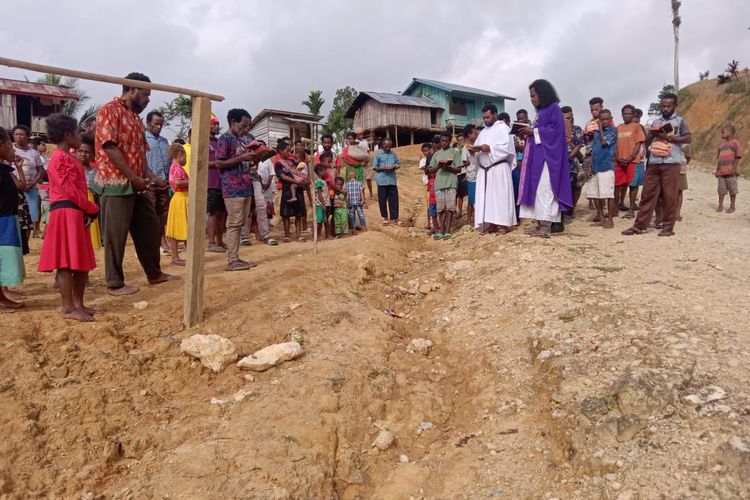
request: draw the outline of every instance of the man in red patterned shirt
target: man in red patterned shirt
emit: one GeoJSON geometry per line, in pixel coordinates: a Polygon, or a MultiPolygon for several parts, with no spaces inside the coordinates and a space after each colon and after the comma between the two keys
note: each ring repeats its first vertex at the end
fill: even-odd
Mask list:
{"type": "MultiPolygon", "coordinates": [[[[105,271],[108,293],[116,296],[133,294],[139,290],[125,284],[122,266],[128,234],[132,237],[138,258],[151,284],[162,283],[174,278],[161,271],[159,250],[161,235],[161,223],[153,204],[145,194],[150,189],[164,188],[164,181],[152,173],[146,162],[145,154],[148,149],[145,139],[145,130],[139,114],[145,109],[150,99],[150,89],[140,89],[123,85],[123,94],[101,107],[96,120],[95,140],[96,158],[98,169],[91,188],[100,195],[103,220],[105,255],[105,271]]],[[[126,78],[150,83],[149,77],[139,73],[129,73],[126,78]]]]}

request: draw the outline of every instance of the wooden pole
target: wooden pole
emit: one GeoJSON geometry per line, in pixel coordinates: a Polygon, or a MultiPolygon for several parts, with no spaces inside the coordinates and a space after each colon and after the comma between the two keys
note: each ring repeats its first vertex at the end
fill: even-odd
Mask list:
{"type": "MultiPolygon", "coordinates": [[[[312,197],[313,201],[312,212],[313,240],[313,254],[318,255],[318,240],[317,215],[315,203],[316,195],[314,187],[314,176],[316,175],[314,171],[315,146],[316,126],[315,124],[310,124],[310,138],[312,155],[311,156],[311,164],[309,168],[310,174],[310,179],[311,185],[307,188],[312,190],[312,197]]],[[[323,213],[327,216],[327,214],[323,213]]]]}
{"type": "Polygon", "coordinates": [[[179,94],[183,94],[195,97],[204,97],[214,101],[223,101],[224,97],[219,95],[207,93],[201,91],[161,84],[123,78],[57,67],[0,57],[0,65],[11,67],[19,68],[42,73],[51,73],[69,77],[90,80],[139,88],[155,90],[179,94]]]}
{"type": "Polygon", "coordinates": [[[187,258],[186,267],[186,278],[184,290],[184,324],[188,329],[203,321],[204,264],[205,256],[205,217],[207,202],[208,164],[208,155],[210,131],[211,103],[207,97],[194,97],[192,107],[191,160],[189,186],[187,258]]]}
{"type": "Polygon", "coordinates": [[[395,147],[399,148],[398,135],[398,129],[397,125],[394,125],[395,145],[395,147]]]}
{"type": "Polygon", "coordinates": [[[414,131],[413,128],[410,132],[410,145],[414,145],[414,131]]]}

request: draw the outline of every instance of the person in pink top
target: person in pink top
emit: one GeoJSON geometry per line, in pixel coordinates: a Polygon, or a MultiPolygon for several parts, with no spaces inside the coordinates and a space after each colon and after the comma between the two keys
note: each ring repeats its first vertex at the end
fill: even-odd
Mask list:
{"type": "Polygon", "coordinates": [[[89,271],[97,267],[88,226],[99,214],[99,206],[89,200],[87,184],[82,163],[68,151],[77,150],[81,144],[81,137],[76,120],[68,115],[57,113],[46,118],[47,134],[50,141],[57,144],[57,148],[51,157],[48,165],[50,209],[49,221],[39,260],[38,271],[43,272],[57,271],[57,279],[61,296],[63,317],[86,322],[93,321],[94,310],[84,306],[84,292],[88,278],[89,271]]]}

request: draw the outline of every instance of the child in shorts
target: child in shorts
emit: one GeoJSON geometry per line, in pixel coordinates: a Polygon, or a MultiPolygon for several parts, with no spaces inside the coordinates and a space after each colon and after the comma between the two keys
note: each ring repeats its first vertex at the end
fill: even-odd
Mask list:
{"type": "Polygon", "coordinates": [[[739,161],[742,156],[742,147],[739,142],[734,138],[736,131],[734,126],[728,124],[723,127],[721,131],[722,142],[719,147],[717,157],[717,169],[715,173],[717,178],[719,202],[717,212],[722,212],[724,201],[726,194],[730,194],[730,205],[725,213],[734,213],[736,209],[735,205],[738,192],[738,185],[737,180],[739,173],[739,161]]]}

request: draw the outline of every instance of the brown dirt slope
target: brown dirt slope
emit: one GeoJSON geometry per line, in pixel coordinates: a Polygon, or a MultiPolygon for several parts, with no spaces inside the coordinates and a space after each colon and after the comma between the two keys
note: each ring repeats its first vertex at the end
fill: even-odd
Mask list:
{"type": "Polygon", "coordinates": [[[743,146],[747,146],[750,139],[750,74],[742,73],[735,80],[719,86],[716,79],[700,81],[683,88],[680,92],[680,113],[686,118],[693,133],[693,152],[696,158],[703,163],[713,164],[720,139],[720,130],[723,124],[730,123],[737,128],[737,137],[743,146]]]}

